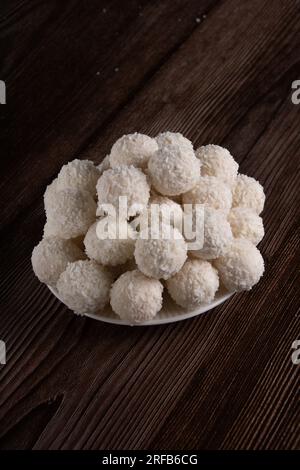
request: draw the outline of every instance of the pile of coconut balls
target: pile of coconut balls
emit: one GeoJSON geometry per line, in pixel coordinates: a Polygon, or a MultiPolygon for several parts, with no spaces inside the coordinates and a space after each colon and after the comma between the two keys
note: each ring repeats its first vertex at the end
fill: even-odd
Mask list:
{"type": "Polygon", "coordinates": [[[60,299],[77,314],[98,314],[110,303],[113,310],[120,318],[132,324],[153,319],[162,308],[164,288],[175,302],[184,309],[193,309],[212,302],[220,289],[232,292],[251,289],[260,279],[264,271],[264,261],[256,246],[264,236],[263,220],[260,216],[264,206],[265,198],[263,187],[254,178],[238,173],[238,164],[226,149],[216,145],[206,145],[194,150],[192,143],[179,133],[164,132],[154,138],[138,133],[125,135],[115,142],[109,154],[98,167],[92,161],[76,159],[63,166],[55,180],[47,187],[44,197],[46,217],[43,238],[33,251],[32,258],[33,270],[40,281],[55,289],[60,299]],[[105,211],[106,204],[117,208],[121,197],[127,196],[129,210],[125,218],[117,222],[127,234],[132,235],[133,223],[148,216],[151,203],[158,206],[162,229],[153,235],[150,225],[148,237],[136,236],[99,238],[97,228],[98,222],[108,217],[105,211]],[[195,249],[191,249],[177,223],[182,217],[184,204],[201,205],[204,209],[204,226],[203,243],[195,249]],[[176,236],[169,238],[163,235],[171,225],[176,236]],[[165,211],[171,208],[173,216],[171,223],[165,211]]]}

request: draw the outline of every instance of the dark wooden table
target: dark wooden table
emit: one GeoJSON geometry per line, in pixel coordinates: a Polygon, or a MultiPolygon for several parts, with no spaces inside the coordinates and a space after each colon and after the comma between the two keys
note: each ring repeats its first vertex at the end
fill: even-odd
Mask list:
{"type": "Polygon", "coordinates": [[[0,77],[7,85],[7,104],[1,106],[0,252],[1,288],[0,337],[7,345],[7,364],[0,366],[0,449],[294,449],[299,447],[299,367],[291,362],[292,344],[299,336],[299,283],[297,279],[296,256],[299,245],[296,228],[299,186],[297,167],[300,145],[300,107],[292,103],[292,82],[300,77],[299,0],[225,0],[157,1],[1,0],[0,36],[1,40],[0,77]],[[74,316],[33,275],[30,259],[32,248],[40,240],[44,221],[42,198],[45,187],[55,176],[62,164],[79,156],[100,162],[109,151],[113,141],[125,133],[140,131],[154,136],[164,130],[180,131],[198,145],[212,142],[228,147],[240,164],[240,170],[259,179],[265,187],[267,200],[263,215],[267,234],[260,246],[266,263],[265,277],[251,292],[238,294],[209,314],[184,322],[158,327],[117,327],[74,316]]]}

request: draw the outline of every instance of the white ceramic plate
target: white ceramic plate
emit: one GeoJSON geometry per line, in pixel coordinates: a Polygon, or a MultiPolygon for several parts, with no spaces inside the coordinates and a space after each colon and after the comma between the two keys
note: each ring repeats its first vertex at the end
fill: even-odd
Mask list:
{"type": "MultiPolygon", "coordinates": [[[[193,310],[185,310],[174,302],[166,292],[163,301],[163,308],[154,319],[136,324],[131,324],[130,322],[120,319],[112,310],[110,306],[108,306],[98,314],[85,314],[84,316],[100,321],[113,324],[132,326],[141,326],[158,325],[176,322],[188,319],[206,312],[221,304],[232,296],[234,293],[217,293],[215,300],[209,304],[205,304],[193,310]]],[[[55,288],[48,286],[51,292],[62,302],[55,288]]]]}

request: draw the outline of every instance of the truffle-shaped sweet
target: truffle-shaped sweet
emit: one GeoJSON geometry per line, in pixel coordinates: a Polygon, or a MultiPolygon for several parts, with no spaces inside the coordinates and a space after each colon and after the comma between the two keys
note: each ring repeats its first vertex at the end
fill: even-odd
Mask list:
{"type": "Polygon", "coordinates": [[[34,272],[40,281],[49,285],[55,286],[60,275],[66,268],[68,263],[85,258],[84,254],[72,241],[60,239],[56,237],[50,237],[52,238],[43,239],[33,250],[31,259],[34,272]]]}
{"type": "Polygon", "coordinates": [[[200,177],[199,181],[196,186],[187,193],[183,194],[182,199],[184,204],[201,204],[209,206],[215,209],[220,209],[227,212],[230,210],[232,203],[232,196],[230,187],[225,183],[221,180],[215,177],[211,176],[204,176],[200,177]]]}
{"type": "Polygon", "coordinates": [[[264,235],[264,230],[263,221],[261,217],[255,212],[251,209],[240,207],[236,207],[231,210],[228,215],[228,220],[231,226],[232,231],[234,238],[245,238],[251,241],[256,246],[262,239],[264,235]]]}
{"type": "Polygon", "coordinates": [[[107,155],[105,157],[99,165],[97,165],[97,168],[99,172],[99,178],[103,173],[103,172],[111,168],[110,165],[110,157],[111,156],[107,155]]]}
{"type": "Polygon", "coordinates": [[[152,224],[152,218],[158,219],[160,223],[169,224],[177,228],[181,231],[183,222],[183,212],[181,206],[177,203],[167,197],[155,195],[155,196],[150,197],[149,206],[143,212],[139,217],[139,222],[142,231],[152,224]]]}
{"type": "Polygon", "coordinates": [[[157,141],[158,148],[163,148],[167,146],[171,146],[186,147],[188,150],[193,151],[193,145],[191,141],[186,138],[180,133],[171,132],[167,131],[167,132],[160,133],[156,138],[156,143],[157,141]]]}
{"type": "Polygon", "coordinates": [[[68,189],[57,191],[47,201],[46,213],[47,217],[47,230],[52,234],[65,239],[74,238],[86,233],[90,225],[94,222],[96,215],[96,204],[91,194],[86,191],[80,191],[69,187],[68,189]]]}
{"type": "Polygon", "coordinates": [[[160,281],[144,276],[139,270],[134,270],[122,274],[115,282],[112,287],[110,297],[110,301],[113,311],[122,319],[128,321],[133,324],[142,322],[153,319],[162,307],[162,297],[163,287],[160,281]]]}
{"type": "Polygon", "coordinates": [[[196,150],[196,156],[201,162],[201,174],[204,176],[214,176],[218,178],[223,180],[226,184],[232,185],[237,177],[238,169],[238,164],[233,158],[228,150],[224,148],[217,145],[209,144],[211,145],[202,146],[196,150]]]}
{"type": "Polygon", "coordinates": [[[57,235],[56,225],[52,225],[51,221],[46,220],[46,222],[43,229],[43,238],[47,239],[45,238],[56,237],[57,235]]]}
{"type": "Polygon", "coordinates": [[[230,291],[250,290],[259,280],[263,274],[264,270],[264,261],[259,251],[249,240],[243,239],[234,239],[230,245],[227,248],[223,256],[215,260],[214,264],[218,271],[221,280],[224,286],[230,291]]]}
{"type": "Polygon", "coordinates": [[[55,200],[55,196],[57,191],[57,178],[55,178],[46,188],[44,195],[44,204],[45,210],[47,213],[47,209],[53,200],[55,200]]]}
{"type": "Polygon", "coordinates": [[[142,231],[139,238],[136,242],[134,255],[138,268],[147,276],[159,279],[167,279],[175,274],[182,268],[187,256],[187,245],[181,233],[175,228],[161,224],[157,231],[156,227],[151,227],[146,231],[142,231]]]}
{"type": "Polygon", "coordinates": [[[146,168],[149,159],[158,148],[156,140],[146,135],[142,134],[136,132],[136,133],[125,135],[117,140],[112,147],[110,155],[110,166],[113,168],[123,165],[131,165],[142,168],[146,168]]]}
{"type": "Polygon", "coordinates": [[[69,263],[66,269],[60,276],[57,283],[58,294],[61,299],[70,309],[79,314],[92,313],[96,313],[103,309],[109,301],[109,293],[113,278],[109,271],[92,260],[86,260],[69,263]]]}
{"type": "Polygon", "coordinates": [[[210,303],[214,298],[219,286],[219,282],[217,270],[207,261],[195,259],[188,259],[180,271],[172,277],[166,281],[167,288],[170,295],[177,304],[185,308],[195,308],[202,304],[210,303]]]}
{"type": "Polygon", "coordinates": [[[85,250],[88,257],[106,266],[114,266],[125,263],[128,260],[133,257],[134,252],[135,240],[133,236],[133,231],[130,225],[125,221],[118,221],[116,225],[108,216],[105,219],[95,222],[89,229],[84,239],[85,250]],[[99,230],[97,236],[97,227],[98,223],[102,225],[99,230]],[[104,239],[99,237],[103,233],[108,237],[104,239]]]}
{"type": "Polygon", "coordinates": [[[75,159],[62,167],[58,175],[57,180],[57,190],[63,190],[69,188],[87,191],[93,195],[94,197],[96,193],[96,184],[98,179],[100,175],[99,171],[92,161],[75,159]]]}
{"type": "Polygon", "coordinates": [[[127,197],[128,213],[129,216],[133,216],[141,212],[147,205],[150,195],[150,189],[145,175],[141,170],[132,166],[123,166],[105,171],[99,179],[97,185],[97,190],[99,203],[97,212],[97,216],[103,214],[103,209],[101,208],[101,204],[111,204],[117,209],[119,206],[119,197],[127,197]]]}
{"type": "Polygon", "coordinates": [[[246,175],[240,174],[237,178],[233,190],[233,207],[244,207],[253,209],[258,215],[262,212],[263,208],[264,208],[265,196],[263,188],[259,182],[253,178],[246,175]]]}
{"type": "Polygon", "coordinates": [[[198,250],[191,250],[191,254],[196,257],[208,260],[218,258],[224,253],[226,248],[232,240],[232,233],[230,225],[226,218],[226,216],[223,211],[217,210],[208,207],[204,207],[204,240],[203,247],[198,250]]]}
{"type": "Polygon", "coordinates": [[[148,165],[148,170],[151,181],[155,189],[163,195],[172,196],[178,195],[186,192],[193,188],[198,182],[200,175],[200,162],[195,156],[194,152],[187,147],[183,146],[173,146],[171,145],[160,148],[150,159],[148,165]]]}

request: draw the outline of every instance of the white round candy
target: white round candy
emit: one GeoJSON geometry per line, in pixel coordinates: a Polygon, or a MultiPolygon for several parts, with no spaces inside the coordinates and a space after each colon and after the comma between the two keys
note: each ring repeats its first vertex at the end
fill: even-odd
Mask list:
{"type": "Polygon", "coordinates": [[[153,226],[147,231],[141,233],[140,238],[136,241],[135,252],[134,254],[137,265],[141,272],[150,277],[158,279],[167,279],[175,274],[182,268],[187,256],[187,245],[180,232],[175,228],[163,225],[161,225],[157,231],[153,226]]]}
{"type": "Polygon", "coordinates": [[[68,263],[85,258],[84,254],[71,240],[65,240],[55,237],[50,237],[52,238],[43,239],[33,250],[31,259],[34,272],[40,281],[49,285],[55,286],[60,275],[66,268],[68,263]]]}
{"type": "Polygon", "coordinates": [[[244,207],[252,209],[259,215],[262,211],[264,207],[265,200],[265,196],[263,188],[258,181],[251,177],[241,174],[237,178],[236,182],[233,189],[233,207],[244,207]]]}
{"type": "Polygon", "coordinates": [[[220,278],[225,287],[230,291],[250,290],[259,280],[263,274],[264,270],[264,261],[259,251],[249,240],[243,239],[234,239],[230,245],[227,248],[223,256],[216,260],[214,263],[219,273],[220,278]]]}
{"type": "Polygon", "coordinates": [[[125,135],[117,140],[112,147],[110,155],[110,167],[115,168],[121,165],[131,165],[143,168],[147,167],[148,161],[152,155],[158,148],[156,140],[144,134],[136,133],[125,135]]]}
{"type": "Polygon", "coordinates": [[[89,313],[96,313],[103,309],[109,301],[109,293],[113,278],[107,269],[92,260],[85,260],[69,263],[66,269],[60,276],[57,283],[58,294],[64,303],[72,310],[76,313],[82,314],[89,313]]]}
{"type": "Polygon", "coordinates": [[[185,308],[195,308],[201,304],[210,303],[214,298],[219,286],[219,282],[217,270],[207,261],[195,259],[188,259],[181,270],[171,278],[166,281],[167,288],[170,295],[177,304],[185,308]]]}
{"type": "Polygon", "coordinates": [[[69,239],[70,238],[74,238],[86,233],[90,225],[94,222],[96,214],[96,204],[93,198],[89,192],[69,188],[54,193],[51,198],[48,197],[46,209],[48,232],[61,238],[69,239]]]}
{"type": "Polygon", "coordinates": [[[168,132],[169,131],[162,133],[161,133],[156,137],[156,141],[159,148],[163,148],[167,146],[171,146],[186,147],[187,149],[188,150],[193,151],[193,145],[191,141],[186,138],[180,133],[168,132]]]}
{"type": "Polygon", "coordinates": [[[147,205],[150,195],[150,189],[145,175],[141,170],[132,166],[121,166],[119,167],[105,171],[99,179],[97,185],[98,198],[100,207],[98,206],[97,214],[99,215],[103,214],[103,210],[101,208],[101,204],[110,204],[117,209],[119,206],[119,198],[123,196],[127,197],[128,213],[129,216],[133,216],[142,211],[147,205]]]}
{"type": "Polygon", "coordinates": [[[44,204],[45,210],[47,213],[47,208],[51,205],[52,201],[56,199],[57,186],[57,178],[55,178],[46,188],[44,195],[44,204]]]}
{"type": "Polygon", "coordinates": [[[233,235],[236,238],[245,238],[251,241],[256,246],[262,239],[264,235],[264,230],[263,221],[261,217],[255,212],[251,209],[241,207],[237,207],[230,210],[228,217],[228,220],[230,223],[233,235]]]}
{"type": "Polygon", "coordinates": [[[200,177],[199,181],[195,187],[187,193],[183,194],[182,199],[184,204],[201,204],[209,206],[215,209],[221,209],[227,212],[230,210],[232,203],[232,196],[230,187],[225,183],[221,180],[215,177],[211,176],[204,176],[200,177]]]}
{"type": "Polygon", "coordinates": [[[113,310],[122,319],[128,321],[133,324],[153,319],[162,307],[162,297],[163,287],[159,280],[148,278],[138,270],[134,270],[122,274],[115,282],[112,287],[110,296],[111,298],[110,302],[113,310]]]}
{"type": "Polygon", "coordinates": [[[75,159],[62,167],[58,175],[57,180],[57,190],[63,190],[69,188],[88,191],[95,197],[96,191],[96,184],[98,179],[100,175],[99,171],[92,161],[75,159]]]}
{"type": "Polygon", "coordinates": [[[217,258],[223,254],[226,248],[232,240],[232,233],[230,225],[226,218],[226,216],[223,211],[217,210],[208,207],[204,207],[204,242],[203,247],[199,250],[191,250],[191,254],[196,257],[209,260],[217,258]]]}
{"type": "Polygon", "coordinates": [[[226,149],[217,145],[210,144],[205,146],[202,146],[196,150],[196,154],[197,158],[201,161],[201,174],[204,176],[214,176],[218,178],[223,180],[226,184],[232,185],[237,177],[238,169],[238,164],[233,158],[229,151],[226,149]]]}
{"type": "Polygon", "coordinates": [[[119,221],[116,228],[114,223],[107,218],[99,222],[101,224],[106,223],[104,230],[107,237],[106,239],[100,239],[97,234],[97,226],[99,221],[95,222],[89,229],[84,239],[85,250],[88,257],[106,266],[114,266],[125,263],[128,260],[133,257],[135,242],[133,235],[133,231],[127,221],[119,221]],[[121,238],[120,239],[118,229],[124,233],[120,233],[121,236],[126,236],[126,238],[121,238]]]}
{"type": "Polygon", "coordinates": [[[150,158],[148,165],[149,176],[154,187],[161,194],[169,196],[174,196],[188,191],[196,185],[200,176],[200,164],[193,151],[186,147],[182,147],[169,145],[161,148],[150,158]]]}

